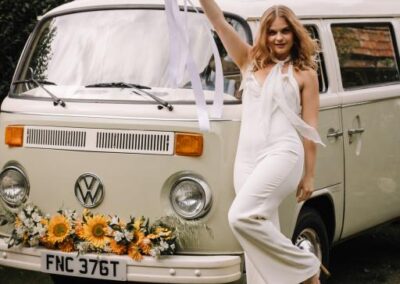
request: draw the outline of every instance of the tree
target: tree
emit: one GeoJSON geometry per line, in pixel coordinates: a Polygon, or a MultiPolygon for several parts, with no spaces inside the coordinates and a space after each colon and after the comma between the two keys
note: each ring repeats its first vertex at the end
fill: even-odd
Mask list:
{"type": "Polygon", "coordinates": [[[1,45],[0,50],[0,100],[2,101],[7,94],[10,86],[11,80],[19,58],[26,41],[33,30],[37,22],[37,18],[53,8],[60,5],[72,1],[70,0],[27,0],[23,1],[19,0],[0,0],[0,41],[1,45]]]}

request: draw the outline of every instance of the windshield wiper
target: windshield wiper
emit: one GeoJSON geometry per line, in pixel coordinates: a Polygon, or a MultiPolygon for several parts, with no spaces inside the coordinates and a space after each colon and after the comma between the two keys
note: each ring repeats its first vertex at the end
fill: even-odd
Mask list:
{"type": "Polygon", "coordinates": [[[97,88],[95,87],[102,88],[125,88],[128,84],[138,89],[150,89],[152,88],[147,86],[136,84],[127,83],[121,82],[114,82],[110,83],[101,83],[93,84],[85,86],[85,87],[90,88],[97,88]]]}
{"type": "Polygon", "coordinates": [[[170,111],[174,110],[171,104],[164,100],[147,91],[145,91],[145,89],[149,89],[150,90],[152,88],[145,86],[141,85],[122,82],[114,82],[112,83],[101,83],[90,85],[84,86],[90,88],[96,87],[111,88],[128,88],[133,89],[133,92],[141,96],[147,96],[149,97],[158,103],[158,109],[166,108],[170,111]]]}
{"type": "Polygon", "coordinates": [[[31,73],[31,78],[29,79],[17,81],[14,81],[12,84],[32,83],[36,84],[35,85],[43,90],[52,98],[54,107],[55,106],[60,105],[60,106],[65,107],[66,105],[64,101],[60,98],[59,98],[51,92],[44,87],[44,85],[57,85],[53,82],[42,80],[38,80],[34,78],[32,68],[29,68],[29,69],[31,73]]]}

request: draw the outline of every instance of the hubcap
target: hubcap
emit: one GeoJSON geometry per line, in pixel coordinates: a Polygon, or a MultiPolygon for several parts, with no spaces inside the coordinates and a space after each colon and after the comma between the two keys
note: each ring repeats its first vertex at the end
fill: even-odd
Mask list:
{"type": "Polygon", "coordinates": [[[320,240],[316,231],[310,228],[306,228],[300,233],[295,241],[295,245],[302,249],[310,252],[314,254],[318,257],[321,262],[322,260],[322,253],[321,244],[320,240]]]}

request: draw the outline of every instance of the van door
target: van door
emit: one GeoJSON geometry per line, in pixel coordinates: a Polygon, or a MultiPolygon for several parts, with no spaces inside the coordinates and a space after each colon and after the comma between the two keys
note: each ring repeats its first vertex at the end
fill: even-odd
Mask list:
{"type": "Polygon", "coordinates": [[[353,21],[337,21],[332,23],[331,28],[336,48],[336,52],[340,68],[342,90],[340,94],[342,98],[342,116],[344,132],[345,175],[345,213],[343,233],[342,238],[351,235],[391,219],[400,214],[398,205],[400,201],[399,188],[400,178],[398,168],[400,164],[400,152],[399,148],[400,136],[399,122],[400,118],[400,80],[398,58],[392,22],[386,20],[355,20],[353,21]]]}

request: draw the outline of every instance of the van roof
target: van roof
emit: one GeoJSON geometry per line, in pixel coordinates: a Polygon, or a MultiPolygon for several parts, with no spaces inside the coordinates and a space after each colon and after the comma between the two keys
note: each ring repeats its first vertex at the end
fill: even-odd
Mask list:
{"type": "MultiPolygon", "coordinates": [[[[282,4],[292,8],[299,18],[333,18],[356,17],[395,17],[400,15],[400,1],[398,0],[301,0],[217,0],[217,2],[224,11],[233,13],[241,16],[246,19],[251,18],[259,18],[265,10],[271,6],[277,4],[282,4]]],[[[76,0],[56,8],[46,14],[47,17],[56,13],[74,11],[81,9],[94,8],[124,7],[136,5],[164,5],[164,0],[76,0]]],[[[193,0],[194,4],[198,6],[198,0],[193,0]]]]}

